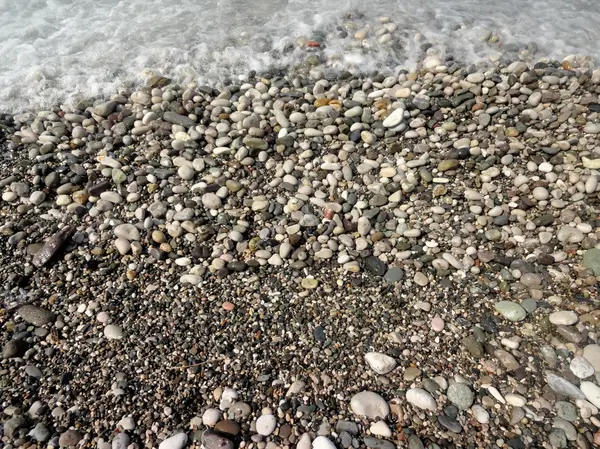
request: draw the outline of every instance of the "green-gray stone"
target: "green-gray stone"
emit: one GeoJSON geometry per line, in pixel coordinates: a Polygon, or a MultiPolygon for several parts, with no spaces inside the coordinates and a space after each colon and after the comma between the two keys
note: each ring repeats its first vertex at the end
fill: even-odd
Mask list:
{"type": "Polygon", "coordinates": [[[495,309],[507,319],[514,322],[523,320],[526,316],[526,311],[520,304],[510,301],[501,301],[495,304],[495,309]]]}
{"type": "Polygon", "coordinates": [[[583,265],[587,268],[592,270],[595,276],[600,276],[600,249],[593,248],[588,250],[584,253],[583,260],[583,265]]]}
{"type": "Polygon", "coordinates": [[[121,184],[125,182],[127,178],[125,174],[122,170],[114,168],[112,171],[112,177],[113,181],[117,184],[121,184]]]}
{"type": "Polygon", "coordinates": [[[241,183],[235,180],[230,180],[232,179],[228,180],[227,180],[225,184],[226,186],[231,192],[236,193],[242,189],[242,187],[241,183]]]}
{"type": "Polygon", "coordinates": [[[248,147],[252,149],[261,150],[267,150],[268,148],[268,143],[262,139],[248,136],[244,138],[243,143],[248,147]]]}
{"type": "Polygon", "coordinates": [[[448,160],[444,160],[439,163],[437,168],[439,172],[444,172],[457,168],[459,165],[459,161],[455,159],[446,159],[448,160]]]}
{"type": "Polygon", "coordinates": [[[474,394],[472,390],[466,385],[461,383],[455,383],[448,388],[447,392],[447,396],[450,401],[461,410],[467,410],[472,404],[474,400],[474,394]]]}

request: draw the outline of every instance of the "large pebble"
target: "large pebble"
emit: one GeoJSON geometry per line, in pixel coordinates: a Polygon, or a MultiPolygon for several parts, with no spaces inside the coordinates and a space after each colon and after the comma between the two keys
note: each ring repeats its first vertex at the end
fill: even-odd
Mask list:
{"type": "Polygon", "coordinates": [[[553,373],[546,373],[546,380],[551,389],[555,391],[556,393],[576,399],[585,399],[584,393],[577,387],[566,379],[553,373]]]}
{"type": "Polygon", "coordinates": [[[386,374],[393,370],[396,365],[396,361],[394,358],[382,353],[374,352],[370,352],[365,355],[365,358],[372,370],[379,374],[386,374]]]}
{"type": "Polygon", "coordinates": [[[256,430],[260,435],[267,436],[271,434],[275,430],[277,423],[275,416],[271,414],[266,414],[259,417],[256,422],[256,430]]]}
{"type": "Polygon", "coordinates": [[[324,436],[318,436],[312,443],[312,448],[315,449],[336,449],[335,445],[331,440],[324,436]]]}
{"type": "Polygon", "coordinates": [[[575,324],[578,320],[577,313],[570,311],[560,311],[551,313],[549,317],[549,321],[553,324],[558,325],[570,325],[575,324]]]}
{"type": "Polygon", "coordinates": [[[576,376],[582,379],[586,378],[593,375],[595,371],[592,365],[585,357],[578,356],[573,358],[573,359],[570,363],[569,367],[572,373],[576,376]]]}
{"type": "Polygon", "coordinates": [[[386,401],[379,395],[370,391],[364,391],[354,395],[351,400],[350,407],[353,413],[360,416],[365,416],[368,418],[373,420],[377,418],[386,418],[390,411],[390,409],[386,401]]]}
{"type": "Polygon", "coordinates": [[[583,352],[583,356],[594,368],[596,372],[600,372],[600,345],[595,344],[591,344],[584,347],[583,352]]]}
{"type": "Polygon", "coordinates": [[[179,433],[172,436],[162,441],[159,446],[159,449],[182,449],[186,444],[188,440],[188,437],[186,433],[179,433]]]}
{"type": "Polygon", "coordinates": [[[33,305],[24,305],[18,309],[18,313],[25,322],[32,324],[35,326],[43,326],[50,323],[54,322],[56,316],[52,312],[46,309],[33,305]]]}
{"type": "Polygon", "coordinates": [[[520,304],[510,301],[501,301],[495,304],[495,309],[507,319],[514,322],[521,321],[526,318],[526,312],[524,308],[520,304]]]}
{"type": "Polygon", "coordinates": [[[474,398],[474,394],[472,390],[466,385],[462,383],[456,383],[449,386],[447,392],[447,396],[450,401],[460,409],[467,410],[473,404],[474,398]]]}
{"type": "Polygon", "coordinates": [[[406,400],[418,408],[432,410],[436,410],[437,406],[436,402],[429,392],[420,388],[412,388],[406,392],[406,400]]]}
{"type": "Polygon", "coordinates": [[[581,390],[585,396],[586,399],[595,406],[600,408],[600,387],[592,382],[586,381],[582,381],[580,387],[581,390]]]}

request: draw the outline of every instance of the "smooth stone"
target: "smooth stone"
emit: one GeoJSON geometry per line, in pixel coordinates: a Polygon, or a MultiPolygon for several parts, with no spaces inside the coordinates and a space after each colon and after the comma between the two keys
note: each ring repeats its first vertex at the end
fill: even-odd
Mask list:
{"type": "Polygon", "coordinates": [[[596,372],[600,372],[600,345],[595,344],[591,344],[584,347],[583,352],[583,356],[594,368],[596,372]]]}
{"type": "Polygon", "coordinates": [[[387,271],[384,276],[384,280],[389,283],[392,284],[396,283],[400,281],[404,278],[405,275],[404,270],[398,267],[390,267],[387,271]]]}
{"type": "Polygon", "coordinates": [[[478,422],[482,424],[489,422],[490,418],[490,416],[486,409],[480,405],[477,404],[472,406],[471,411],[473,415],[478,422]]]}
{"type": "Polygon", "coordinates": [[[262,415],[257,419],[256,424],[256,431],[261,435],[265,436],[269,436],[275,430],[277,423],[275,416],[271,414],[265,414],[267,415],[262,415]]]}
{"type": "Polygon", "coordinates": [[[447,396],[449,400],[461,410],[466,410],[470,408],[473,403],[474,399],[474,394],[472,390],[465,384],[461,383],[457,383],[450,385],[447,391],[447,396]]]}
{"type": "Polygon", "coordinates": [[[591,248],[586,251],[583,256],[583,264],[586,268],[591,269],[595,276],[600,276],[600,249],[596,248],[591,248]]]}
{"type": "Polygon", "coordinates": [[[202,421],[204,425],[211,427],[215,425],[221,418],[221,411],[217,409],[213,408],[206,409],[202,416],[202,421]]]}
{"type": "Polygon", "coordinates": [[[162,441],[159,446],[159,449],[182,449],[187,444],[188,438],[187,433],[179,433],[172,436],[162,441]]]}
{"type": "Polygon", "coordinates": [[[600,407],[600,386],[599,386],[592,382],[586,381],[582,381],[580,385],[580,389],[584,394],[586,399],[596,407],[600,407]]]}
{"type": "Polygon", "coordinates": [[[68,430],[61,434],[58,442],[60,447],[71,447],[76,445],[83,438],[81,434],[74,430],[68,430]]]}
{"type": "Polygon", "coordinates": [[[364,391],[354,395],[351,399],[350,407],[353,413],[360,416],[365,416],[373,421],[377,418],[385,418],[389,415],[390,409],[386,401],[379,395],[370,391],[364,391]]]}
{"type": "Polygon", "coordinates": [[[462,431],[462,427],[456,420],[445,415],[441,415],[437,417],[440,424],[450,431],[456,433],[461,433],[462,431]]]}
{"type": "Polygon", "coordinates": [[[423,409],[436,410],[437,406],[435,399],[427,391],[420,388],[412,388],[407,391],[406,396],[407,401],[419,408],[423,409]]]}
{"type": "Polygon", "coordinates": [[[312,448],[315,449],[336,449],[335,445],[330,439],[325,436],[318,436],[312,443],[312,448]]]}
{"type": "Polygon", "coordinates": [[[204,194],[201,199],[202,202],[205,207],[211,210],[215,210],[220,208],[222,204],[221,199],[214,193],[210,192],[204,194]]]}
{"type": "Polygon", "coordinates": [[[593,375],[595,370],[591,363],[585,358],[580,356],[576,356],[570,363],[569,367],[572,373],[579,378],[583,379],[593,375]]]}
{"type": "Polygon", "coordinates": [[[124,432],[120,432],[113,438],[111,446],[112,446],[112,449],[127,449],[130,443],[130,438],[128,434],[124,432]]]}
{"type": "Polygon", "coordinates": [[[49,429],[42,423],[38,423],[29,433],[28,435],[34,438],[37,442],[44,443],[50,439],[51,433],[49,429]]]}
{"type": "Polygon", "coordinates": [[[202,445],[204,449],[234,449],[235,447],[234,443],[223,435],[222,435],[209,430],[203,432],[201,439],[202,441],[202,445]]]}
{"type": "Polygon", "coordinates": [[[55,314],[48,310],[34,305],[25,305],[18,308],[18,313],[24,321],[35,326],[43,326],[50,323],[54,322],[55,318],[55,314]]]}
{"type": "Polygon", "coordinates": [[[574,422],[578,419],[577,408],[574,404],[564,401],[558,401],[554,406],[557,416],[570,422],[574,422]]]}
{"type": "Polygon", "coordinates": [[[552,324],[559,325],[571,325],[577,323],[578,319],[577,314],[571,311],[557,311],[559,312],[554,312],[549,315],[549,320],[552,324]]]}
{"type": "Polygon", "coordinates": [[[140,241],[140,233],[138,229],[134,225],[130,224],[120,224],[114,228],[114,232],[116,237],[125,239],[129,241],[140,241]]]}
{"type": "Polygon", "coordinates": [[[123,338],[123,332],[120,326],[115,325],[111,324],[112,325],[107,325],[104,329],[104,334],[106,338],[111,340],[114,339],[119,339],[123,338]]]}
{"type": "Polygon", "coordinates": [[[395,127],[401,123],[403,119],[404,115],[404,109],[400,108],[396,109],[392,112],[392,113],[387,116],[383,122],[383,126],[387,128],[391,128],[395,127]]]}
{"type": "Polygon", "coordinates": [[[546,373],[546,380],[551,389],[555,391],[556,393],[576,399],[585,399],[585,395],[582,390],[564,378],[553,373],[546,373]]]}
{"type": "Polygon", "coordinates": [[[396,366],[396,360],[393,358],[385,354],[376,352],[370,352],[365,355],[365,358],[372,370],[379,374],[386,374],[393,370],[396,366]]]}
{"type": "Polygon", "coordinates": [[[383,437],[391,437],[392,433],[388,425],[383,421],[379,421],[371,425],[369,429],[372,434],[375,435],[383,437]]]}
{"type": "Polygon", "coordinates": [[[375,256],[370,256],[365,259],[365,263],[367,270],[376,276],[384,276],[387,270],[387,265],[382,260],[375,256]]]}
{"type": "Polygon", "coordinates": [[[526,318],[527,314],[525,309],[519,304],[511,301],[501,301],[495,304],[495,309],[507,319],[514,322],[521,321],[526,318]]]}

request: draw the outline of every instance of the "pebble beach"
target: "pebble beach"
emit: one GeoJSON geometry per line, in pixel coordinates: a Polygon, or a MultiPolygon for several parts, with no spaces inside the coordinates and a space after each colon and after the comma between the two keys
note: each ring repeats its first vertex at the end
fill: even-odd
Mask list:
{"type": "MultiPolygon", "coordinates": [[[[600,75],[591,57],[541,58],[528,47],[503,49],[502,55],[483,64],[460,63],[424,41],[415,70],[351,72],[327,63],[326,43],[306,38],[295,42],[307,56],[298,67],[253,72],[213,84],[180,82],[162,74],[150,74],[144,83],[72,105],[0,114],[0,349],[0,448],[46,448],[149,449],[300,449],[591,448],[600,446],[600,75]]],[[[394,38],[394,24],[383,19],[375,26],[345,31],[350,41],[385,45],[394,38]]]]}

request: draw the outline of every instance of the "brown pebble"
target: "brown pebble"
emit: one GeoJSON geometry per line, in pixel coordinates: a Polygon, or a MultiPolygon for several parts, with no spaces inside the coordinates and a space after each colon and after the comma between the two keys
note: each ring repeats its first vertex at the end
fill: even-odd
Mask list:
{"type": "Polygon", "coordinates": [[[241,428],[239,424],[232,420],[222,420],[215,425],[214,429],[220,432],[234,436],[239,434],[241,428]]]}

